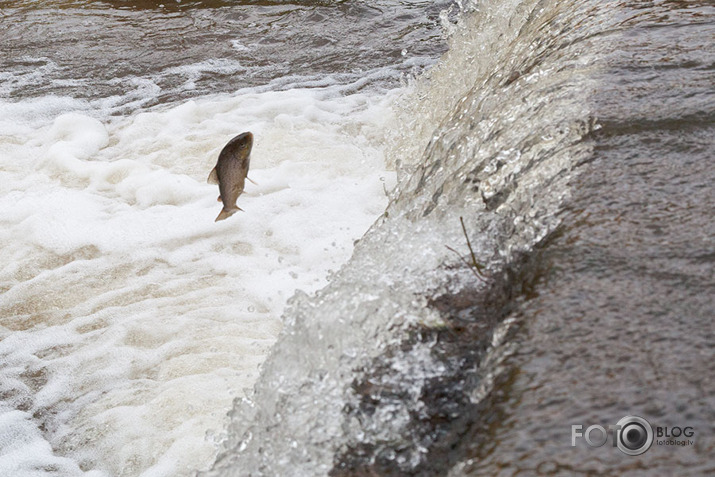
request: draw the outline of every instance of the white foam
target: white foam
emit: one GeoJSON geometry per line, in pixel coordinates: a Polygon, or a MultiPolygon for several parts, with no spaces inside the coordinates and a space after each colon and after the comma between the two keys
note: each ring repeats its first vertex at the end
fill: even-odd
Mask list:
{"type": "Polygon", "coordinates": [[[17,65],[13,68],[0,71],[0,96],[10,96],[18,90],[24,88],[39,86],[45,81],[45,77],[61,70],[57,63],[46,57],[40,57],[24,56],[18,59],[24,64],[23,66],[17,65]]]}
{"type": "Polygon", "coordinates": [[[238,61],[225,59],[209,59],[201,62],[170,68],[161,73],[160,77],[164,78],[172,76],[177,76],[184,77],[186,80],[180,89],[187,90],[192,90],[196,88],[196,81],[200,79],[205,73],[217,74],[232,74],[245,73],[246,69],[238,61]]]}
{"type": "Polygon", "coordinates": [[[0,266],[0,360],[6,364],[0,371],[0,391],[8,398],[0,416],[0,475],[33,475],[41,466],[57,468],[60,475],[140,475],[150,477],[187,475],[212,463],[228,409],[256,379],[258,369],[281,327],[279,318],[286,301],[297,288],[310,292],[324,286],[328,274],[349,258],[353,243],[386,207],[384,188],[392,185],[394,174],[385,170],[382,156],[383,126],[390,116],[389,98],[362,93],[343,96],[335,86],[207,98],[110,120],[102,112],[66,101],[53,117],[37,114],[44,104],[39,99],[0,106],[14,115],[0,124],[0,192],[0,254],[7,259],[0,266]],[[222,146],[233,136],[248,129],[255,134],[250,175],[257,184],[249,184],[237,203],[245,211],[216,224],[218,188],[205,182],[222,146]]]}

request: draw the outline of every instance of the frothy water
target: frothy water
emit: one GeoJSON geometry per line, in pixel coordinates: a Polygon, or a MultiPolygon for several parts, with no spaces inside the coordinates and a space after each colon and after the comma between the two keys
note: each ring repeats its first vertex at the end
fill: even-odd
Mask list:
{"type": "Polygon", "coordinates": [[[278,318],[286,299],[297,289],[309,291],[323,287],[327,275],[349,257],[353,243],[386,206],[385,188],[392,188],[394,175],[384,169],[381,150],[382,122],[389,118],[386,99],[363,94],[341,95],[338,87],[217,97],[103,122],[79,113],[62,114],[44,128],[29,128],[24,137],[17,133],[3,143],[2,254],[6,259],[1,279],[3,320],[3,398],[14,429],[6,433],[11,442],[29,440],[43,449],[31,451],[36,465],[72,470],[101,468],[109,475],[179,475],[210,461],[216,448],[206,432],[221,434],[230,401],[254,383],[258,366],[281,326],[278,318]],[[220,209],[216,187],[205,182],[223,143],[242,130],[251,130],[256,136],[249,187],[238,203],[246,212],[216,225],[213,220],[220,209]]]}

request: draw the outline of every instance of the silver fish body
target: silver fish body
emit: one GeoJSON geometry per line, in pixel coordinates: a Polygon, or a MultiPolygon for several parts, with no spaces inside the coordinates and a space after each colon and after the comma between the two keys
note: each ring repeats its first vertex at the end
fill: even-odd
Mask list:
{"type": "Polygon", "coordinates": [[[236,201],[243,191],[250,164],[250,157],[253,141],[253,136],[251,132],[244,132],[229,141],[220,153],[216,165],[209,175],[207,182],[218,184],[223,208],[215,221],[223,220],[229,217],[241,209],[236,206],[236,201]]]}

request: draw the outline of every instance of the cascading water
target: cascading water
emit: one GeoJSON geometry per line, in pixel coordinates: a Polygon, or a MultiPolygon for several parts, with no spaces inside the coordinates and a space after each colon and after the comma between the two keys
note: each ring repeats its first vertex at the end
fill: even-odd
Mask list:
{"type": "MultiPolygon", "coordinates": [[[[631,6],[621,2],[487,1],[471,5],[453,28],[448,54],[401,99],[402,115],[388,157],[403,175],[385,213],[361,240],[348,264],[316,296],[296,295],[284,315],[285,327],[264,366],[253,395],[235,406],[223,451],[209,475],[446,475],[494,475],[521,471],[570,474],[582,465],[591,471],[606,472],[624,466],[604,453],[569,447],[571,424],[621,417],[632,412],[655,412],[661,404],[647,399],[635,400],[603,400],[597,388],[576,398],[566,391],[574,378],[595,384],[620,360],[639,362],[634,372],[652,367],[642,360],[650,353],[647,339],[586,369],[577,353],[563,367],[579,370],[566,381],[550,363],[564,350],[580,347],[584,355],[607,349],[630,322],[656,327],[654,316],[677,314],[677,310],[636,313],[606,322],[586,336],[563,331],[564,340],[553,340],[551,350],[539,350],[539,328],[569,329],[571,320],[599,320],[598,306],[583,312],[582,300],[589,301],[587,284],[582,297],[555,303],[538,295],[547,282],[575,262],[575,271],[605,266],[587,255],[563,257],[564,240],[589,243],[603,229],[588,222],[599,218],[581,214],[584,201],[610,203],[608,188],[598,189],[599,199],[584,197],[579,185],[603,174],[598,168],[628,169],[633,156],[648,162],[651,146],[632,149],[610,138],[626,129],[652,137],[664,128],[694,128],[697,161],[713,151],[712,140],[703,143],[700,127],[712,133],[713,91],[698,80],[692,70],[712,78],[712,51],[691,64],[679,63],[662,52],[668,43],[658,33],[692,22],[675,56],[694,61],[688,54],[703,45],[696,32],[713,32],[712,7],[665,2],[631,6]],[[664,119],[639,119],[618,101],[638,107],[647,100],[629,87],[634,65],[660,66],[658,61],[685,69],[686,87],[673,98],[694,94],[702,101],[687,101],[670,113],[647,107],[641,111],[664,119]],[[522,398],[540,387],[553,390],[553,404],[543,395],[543,412],[526,407],[533,415],[513,413],[522,398]],[[560,311],[561,323],[535,312],[534,302],[560,311]],[[640,51],[628,43],[634,36],[642,42],[640,51]],[[501,439],[516,442],[514,449],[501,445],[501,439]],[[538,363],[527,361],[535,348],[538,363]],[[520,439],[520,425],[531,434],[520,439]]],[[[688,368],[707,375],[707,341],[697,338],[701,332],[712,338],[712,323],[703,321],[713,302],[697,300],[689,305],[696,330],[686,340],[703,353],[688,368]]],[[[702,401],[669,416],[703,425],[713,410],[702,401]]],[[[694,468],[703,470],[713,440],[703,436],[700,446],[685,451],[694,468]]],[[[683,461],[664,457],[635,464],[648,472],[675,471],[683,461]]],[[[659,94],[672,79],[664,75],[639,83],[659,94]]],[[[609,248],[616,249],[628,228],[610,230],[609,248]]],[[[611,389],[630,389],[624,364],[611,389]]],[[[610,290],[614,305],[643,298],[610,290]]],[[[705,240],[696,256],[712,271],[705,240]]],[[[574,272],[566,289],[580,289],[579,273],[574,272]]],[[[672,386],[685,379],[676,368],[669,375],[672,386]]],[[[685,266],[681,273],[700,273],[685,266]]],[[[655,220],[645,212],[642,222],[655,220]]]]}

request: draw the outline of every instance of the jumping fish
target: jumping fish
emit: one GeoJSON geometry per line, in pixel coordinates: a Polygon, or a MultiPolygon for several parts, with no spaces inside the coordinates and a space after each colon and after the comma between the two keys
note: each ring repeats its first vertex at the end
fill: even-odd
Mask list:
{"type": "Polygon", "coordinates": [[[229,217],[241,209],[236,206],[236,201],[243,191],[249,168],[251,151],[253,142],[253,136],[251,132],[244,132],[230,140],[222,150],[219,155],[217,163],[209,175],[207,182],[213,184],[218,184],[220,195],[218,199],[223,202],[223,208],[215,221],[223,220],[229,217]]]}

